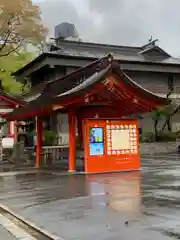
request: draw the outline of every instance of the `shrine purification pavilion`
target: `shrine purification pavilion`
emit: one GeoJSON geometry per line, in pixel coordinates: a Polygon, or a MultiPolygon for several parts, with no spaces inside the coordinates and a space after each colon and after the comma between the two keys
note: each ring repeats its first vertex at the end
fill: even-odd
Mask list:
{"type": "Polygon", "coordinates": [[[97,60],[90,64],[60,78],[60,79],[48,82],[43,92],[38,98],[6,115],[6,117],[9,121],[24,120],[27,118],[37,118],[37,135],[36,158],[36,168],[40,168],[40,161],[42,149],[42,143],[43,127],[42,120],[43,116],[51,115],[54,111],[58,111],[68,114],[69,134],[69,150],[68,167],[69,172],[76,172],[76,127],[78,134],[78,138],[84,152],[84,172],[88,173],[127,170],[135,170],[140,168],[140,158],[138,128],[138,121],[129,116],[136,113],[150,112],[159,106],[169,104],[166,98],[159,97],[143,88],[136,83],[131,79],[121,70],[118,62],[114,60],[112,54],[106,56],[97,60]]]}
{"type": "MultiPolygon", "coordinates": [[[[16,97],[3,89],[3,88],[0,80],[0,124],[1,122],[3,123],[3,120],[7,114],[11,112],[16,108],[21,107],[25,105],[25,101],[22,99],[18,97],[16,97]]],[[[10,121],[6,124],[3,124],[2,128],[3,128],[2,131],[3,136],[13,138],[14,140],[12,141],[15,141],[17,136],[16,135],[16,126],[15,121],[10,121]]]]}

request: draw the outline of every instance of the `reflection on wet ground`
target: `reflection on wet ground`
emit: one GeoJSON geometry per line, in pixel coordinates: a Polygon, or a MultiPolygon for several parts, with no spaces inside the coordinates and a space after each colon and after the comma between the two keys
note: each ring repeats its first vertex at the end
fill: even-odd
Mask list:
{"type": "Polygon", "coordinates": [[[21,215],[54,233],[68,240],[73,239],[83,240],[94,239],[102,240],[129,239],[138,237],[138,239],[167,239],[178,238],[180,235],[180,225],[179,221],[180,209],[180,205],[179,201],[180,197],[180,156],[173,154],[167,155],[142,157],[142,171],[111,174],[102,174],[85,176],[81,175],[72,176],[46,173],[34,173],[22,175],[13,175],[0,177],[0,202],[4,204],[21,215]],[[124,224],[128,220],[128,227],[124,224]]]}

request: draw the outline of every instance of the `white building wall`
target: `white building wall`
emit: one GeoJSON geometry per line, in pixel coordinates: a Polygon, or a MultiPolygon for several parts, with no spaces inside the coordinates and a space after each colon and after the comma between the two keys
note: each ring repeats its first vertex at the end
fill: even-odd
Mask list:
{"type": "MultiPolygon", "coordinates": [[[[57,116],[57,133],[59,141],[59,144],[62,145],[68,145],[69,143],[69,131],[68,118],[68,114],[64,114],[58,113],[57,116]]],[[[77,124],[76,125],[76,135],[78,135],[77,124]]]]}
{"type": "MultiPolygon", "coordinates": [[[[68,115],[66,114],[58,114],[57,117],[57,133],[59,141],[58,144],[63,145],[68,145],[69,139],[69,132],[68,119],[68,115]]],[[[140,124],[142,128],[144,133],[150,132],[154,132],[154,121],[152,120],[151,113],[146,113],[148,114],[144,114],[141,124],[140,124]]],[[[180,130],[180,112],[172,117],[172,129],[173,131],[177,131],[180,130]]],[[[158,122],[158,127],[159,131],[161,129],[163,124],[164,124],[164,119],[162,119],[162,120],[158,122]]],[[[77,133],[76,133],[77,135],[79,134],[77,133]]]]}
{"type": "Polygon", "coordinates": [[[61,145],[68,145],[68,140],[69,136],[68,135],[69,131],[68,124],[68,115],[66,114],[62,114],[58,113],[57,118],[57,132],[60,146],[61,145]]]}

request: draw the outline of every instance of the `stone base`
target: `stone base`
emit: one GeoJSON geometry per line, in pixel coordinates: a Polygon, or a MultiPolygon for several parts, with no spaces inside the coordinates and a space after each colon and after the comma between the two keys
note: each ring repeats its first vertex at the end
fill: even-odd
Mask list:
{"type": "Polygon", "coordinates": [[[69,173],[75,173],[77,171],[75,170],[68,170],[69,173]]]}

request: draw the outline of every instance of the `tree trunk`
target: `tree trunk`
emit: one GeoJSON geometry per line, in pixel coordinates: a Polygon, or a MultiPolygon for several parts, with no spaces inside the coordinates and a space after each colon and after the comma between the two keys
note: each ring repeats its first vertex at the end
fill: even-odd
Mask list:
{"type": "Polygon", "coordinates": [[[180,109],[180,105],[178,105],[174,111],[172,112],[174,113],[172,113],[166,117],[165,123],[164,124],[161,130],[162,133],[164,131],[165,129],[167,125],[168,131],[172,131],[171,121],[171,117],[177,113],[180,109]]]}
{"type": "Polygon", "coordinates": [[[157,129],[158,125],[158,121],[157,118],[154,122],[154,127],[155,137],[155,141],[158,141],[158,127],[157,129]]]}
{"type": "Polygon", "coordinates": [[[169,132],[173,131],[172,130],[171,119],[171,117],[167,119],[167,127],[169,132]]]}
{"type": "Polygon", "coordinates": [[[163,126],[162,127],[161,132],[163,133],[167,125],[167,128],[170,133],[172,131],[171,120],[171,114],[169,117],[168,115],[163,126]]]}

